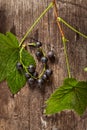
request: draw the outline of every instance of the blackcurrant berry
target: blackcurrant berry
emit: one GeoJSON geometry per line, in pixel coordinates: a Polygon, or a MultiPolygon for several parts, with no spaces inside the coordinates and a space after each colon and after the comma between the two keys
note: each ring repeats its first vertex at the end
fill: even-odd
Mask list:
{"type": "Polygon", "coordinates": [[[42,63],[47,63],[48,60],[47,57],[42,57],[41,60],[42,63]]]}
{"type": "Polygon", "coordinates": [[[48,76],[46,77],[50,77],[52,74],[53,73],[51,69],[47,69],[45,72],[45,74],[48,76]]]}
{"type": "Polygon", "coordinates": [[[43,74],[42,77],[42,79],[46,81],[48,78],[46,74],[43,74]]]}
{"type": "Polygon", "coordinates": [[[54,62],[55,60],[55,56],[53,51],[49,51],[48,53],[48,57],[50,61],[54,62]]]}
{"type": "Polygon", "coordinates": [[[19,61],[16,65],[17,68],[20,72],[23,68],[23,67],[21,63],[19,61]]]}
{"type": "Polygon", "coordinates": [[[38,72],[35,71],[33,74],[33,76],[37,78],[38,76],[38,72]]]}
{"type": "Polygon", "coordinates": [[[28,80],[31,76],[28,74],[30,73],[25,73],[25,76],[28,80]]]}
{"type": "Polygon", "coordinates": [[[43,86],[44,84],[44,80],[41,78],[37,80],[37,83],[39,87],[43,86]]]}
{"type": "Polygon", "coordinates": [[[39,61],[43,55],[42,51],[38,50],[36,53],[36,56],[39,61]]]}
{"type": "Polygon", "coordinates": [[[35,83],[35,79],[31,78],[29,78],[28,81],[29,85],[34,85],[35,83]]]}
{"type": "Polygon", "coordinates": [[[34,73],[35,71],[35,66],[34,65],[30,65],[28,68],[28,70],[30,73],[34,73]]]}
{"type": "Polygon", "coordinates": [[[50,58],[54,57],[54,52],[53,51],[49,51],[48,54],[49,59],[50,58]]]}
{"type": "Polygon", "coordinates": [[[38,48],[42,46],[42,43],[38,41],[36,43],[36,47],[38,47],[38,48]]]}

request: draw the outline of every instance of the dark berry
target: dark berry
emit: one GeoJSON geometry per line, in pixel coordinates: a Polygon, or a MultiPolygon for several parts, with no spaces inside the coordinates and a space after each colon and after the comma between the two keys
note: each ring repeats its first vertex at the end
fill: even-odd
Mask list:
{"type": "Polygon", "coordinates": [[[36,52],[36,56],[39,61],[43,55],[42,51],[37,50],[39,51],[36,52]]]}
{"type": "Polygon", "coordinates": [[[43,74],[42,77],[42,79],[46,81],[48,78],[46,74],[43,74]]]}
{"type": "Polygon", "coordinates": [[[35,79],[31,78],[29,78],[28,81],[29,85],[34,85],[35,83],[35,79]]]}
{"type": "Polygon", "coordinates": [[[28,68],[28,70],[30,73],[34,73],[35,71],[35,66],[34,65],[30,65],[28,68]]]}
{"type": "Polygon", "coordinates": [[[44,84],[44,80],[41,78],[37,80],[37,83],[39,87],[43,86],[44,84]]]}
{"type": "Polygon", "coordinates": [[[38,48],[42,46],[42,43],[38,41],[36,43],[36,47],[38,47],[38,48]]]}
{"type": "Polygon", "coordinates": [[[48,54],[49,59],[50,58],[54,57],[54,52],[53,51],[49,51],[48,54]]]}
{"type": "Polygon", "coordinates": [[[16,65],[17,68],[20,72],[23,68],[23,67],[21,63],[19,61],[16,65]]]}
{"type": "Polygon", "coordinates": [[[52,74],[53,73],[51,69],[47,69],[45,72],[45,74],[48,76],[46,77],[50,77],[52,74]]]}
{"type": "Polygon", "coordinates": [[[41,60],[42,63],[47,63],[48,60],[47,57],[42,57],[41,60]]]}
{"type": "Polygon", "coordinates": [[[38,72],[35,71],[33,74],[33,76],[37,78],[38,76],[38,72]]]}
{"type": "Polygon", "coordinates": [[[54,62],[55,60],[55,56],[53,51],[49,51],[48,53],[48,57],[50,61],[54,62]]]}
{"type": "Polygon", "coordinates": [[[30,73],[25,73],[25,76],[28,80],[31,76],[28,74],[30,73]]]}

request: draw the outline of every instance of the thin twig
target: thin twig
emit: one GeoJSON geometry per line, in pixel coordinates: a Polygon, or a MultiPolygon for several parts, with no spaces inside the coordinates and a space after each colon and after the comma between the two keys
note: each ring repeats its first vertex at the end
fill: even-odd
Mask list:
{"type": "Polygon", "coordinates": [[[56,19],[57,24],[59,28],[62,38],[63,45],[64,47],[64,51],[66,62],[67,67],[68,77],[71,78],[71,75],[69,61],[66,47],[66,43],[67,41],[64,35],[64,33],[61,26],[59,21],[58,18],[58,12],[57,7],[56,0],[53,0],[54,7],[54,11],[56,19]]]}
{"type": "Polygon", "coordinates": [[[58,20],[57,21],[58,15],[58,11],[56,3],[56,0],[53,0],[54,6],[54,11],[57,23],[58,26],[61,34],[62,36],[63,37],[64,37],[64,33],[58,20]]]}
{"type": "Polygon", "coordinates": [[[35,21],[33,24],[28,30],[22,39],[19,45],[20,46],[22,46],[23,43],[26,38],[37,24],[43,16],[47,13],[49,9],[53,7],[53,3],[52,1],[49,5],[41,14],[35,21]]]}

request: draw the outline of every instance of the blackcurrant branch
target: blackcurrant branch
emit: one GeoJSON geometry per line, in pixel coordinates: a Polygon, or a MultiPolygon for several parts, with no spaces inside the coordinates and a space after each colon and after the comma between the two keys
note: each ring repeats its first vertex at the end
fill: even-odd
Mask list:
{"type": "MultiPolygon", "coordinates": [[[[37,78],[31,75],[32,74],[28,72],[27,67],[23,64],[22,59],[22,52],[24,48],[28,45],[29,46],[36,46],[36,44],[34,43],[29,43],[26,45],[22,45],[24,41],[29,34],[40,20],[45,14],[47,12],[48,12],[49,9],[53,7],[54,3],[52,1],[49,5],[42,13],[36,20],[30,28],[26,33],[22,39],[19,45],[20,48],[21,46],[20,53],[20,62],[27,73],[29,73],[29,74],[32,78],[37,79],[37,78]]],[[[46,69],[46,65],[44,65],[44,67],[41,73],[38,77],[38,78],[42,78],[41,77],[44,73],[46,69]]],[[[41,48],[41,50],[42,52],[45,57],[45,54],[41,48]]]]}

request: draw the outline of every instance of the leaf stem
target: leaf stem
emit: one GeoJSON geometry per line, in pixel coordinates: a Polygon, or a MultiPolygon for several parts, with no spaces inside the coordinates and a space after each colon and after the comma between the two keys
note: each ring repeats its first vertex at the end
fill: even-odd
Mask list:
{"type": "Polygon", "coordinates": [[[53,0],[54,4],[54,11],[57,22],[57,24],[59,28],[62,38],[63,45],[64,47],[64,51],[66,62],[67,70],[69,79],[71,76],[70,67],[68,57],[66,46],[66,42],[69,40],[65,39],[64,33],[61,26],[59,21],[58,20],[58,12],[56,2],[56,0],[53,0]]]}
{"type": "Polygon", "coordinates": [[[53,5],[53,3],[52,1],[49,5],[42,13],[35,21],[28,31],[26,33],[22,39],[19,45],[20,47],[24,41],[29,34],[36,25],[40,20],[46,13],[53,5]]]}
{"type": "Polygon", "coordinates": [[[66,45],[67,39],[64,38],[66,37],[62,37],[63,44],[64,48],[64,52],[66,60],[67,69],[68,73],[68,77],[71,78],[71,75],[69,62],[67,52],[66,45]]]}
{"type": "Polygon", "coordinates": [[[69,28],[83,37],[87,39],[87,35],[85,35],[77,30],[66,22],[66,21],[59,17],[57,18],[58,20],[59,21],[63,23],[69,28]]]}

